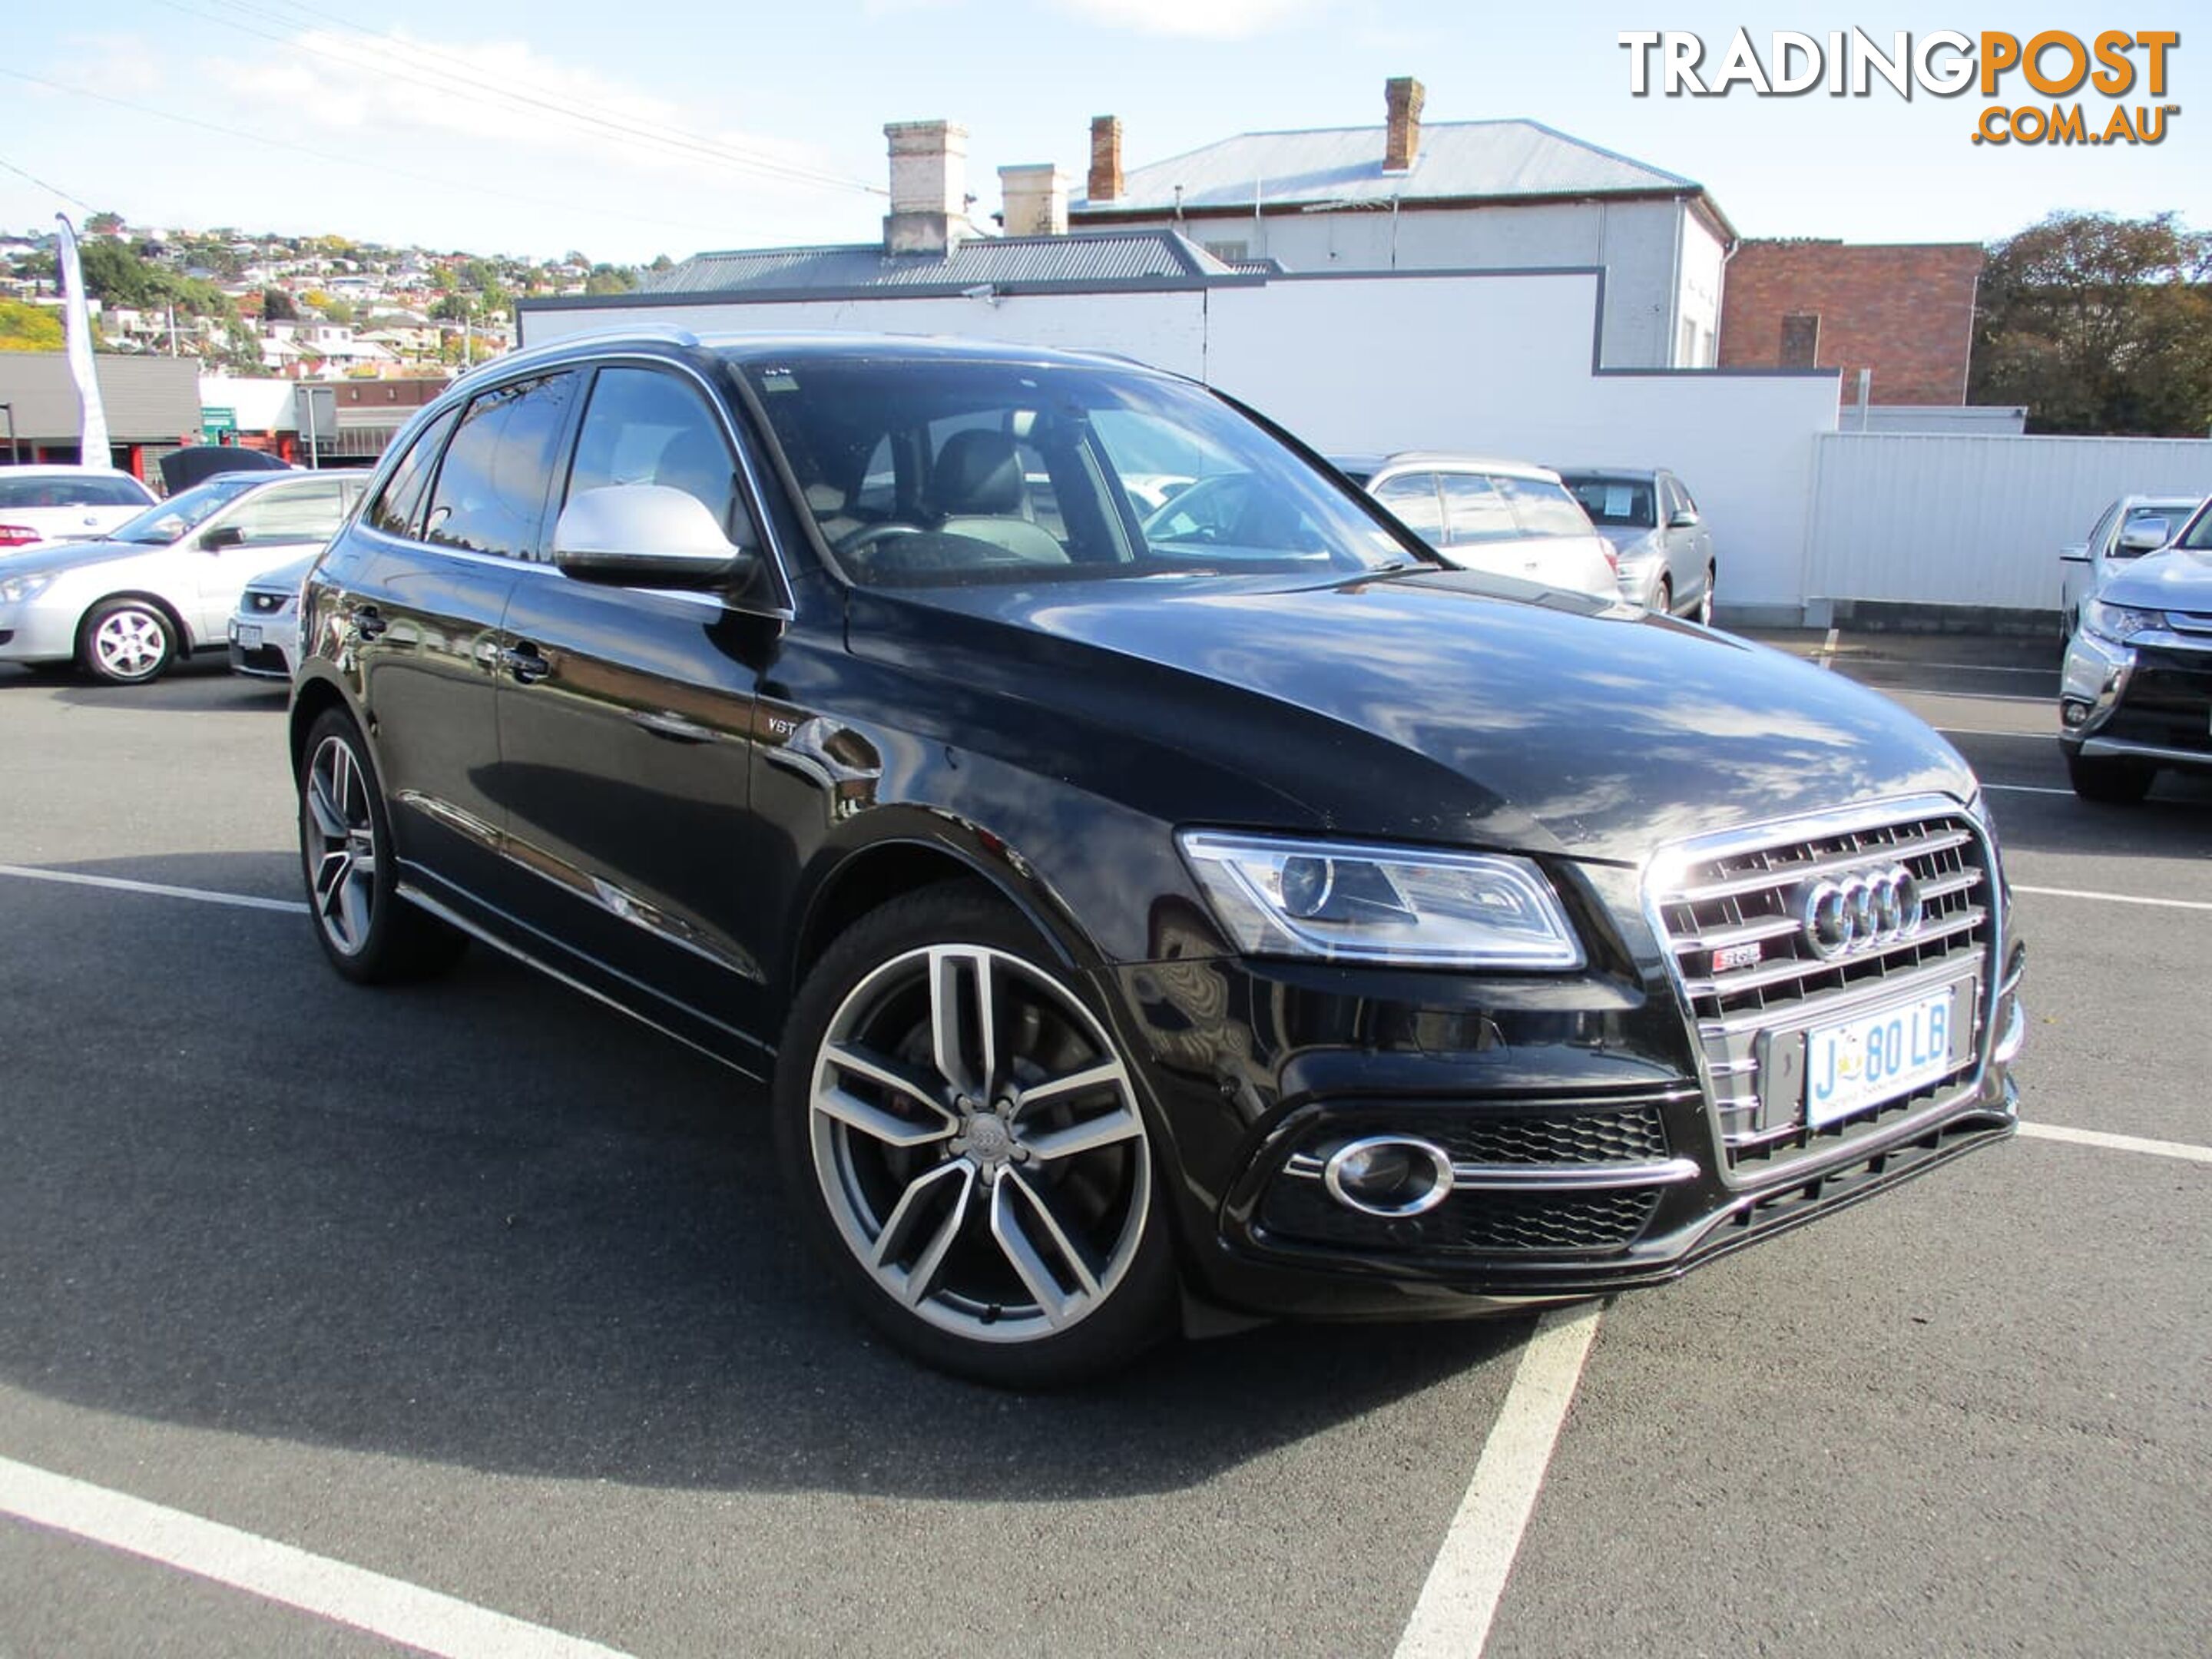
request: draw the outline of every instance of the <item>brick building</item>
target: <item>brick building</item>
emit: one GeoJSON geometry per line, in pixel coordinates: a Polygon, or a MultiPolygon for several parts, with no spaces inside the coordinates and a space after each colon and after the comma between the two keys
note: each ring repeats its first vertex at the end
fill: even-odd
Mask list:
{"type": "Polygon", "coordinates": [[[1985,252],[1978,244],[1858,245],[1810,239],[1743,241],[1728,264],[1719,349],[1721,368],[1835,368],[1841,370],[1841,394],[1847,403],[1857,398],[1858,370],[1871,369],[1870,401],[1881,405],[1963,405],[1966,402],[1978,283],[1985,252]]]}

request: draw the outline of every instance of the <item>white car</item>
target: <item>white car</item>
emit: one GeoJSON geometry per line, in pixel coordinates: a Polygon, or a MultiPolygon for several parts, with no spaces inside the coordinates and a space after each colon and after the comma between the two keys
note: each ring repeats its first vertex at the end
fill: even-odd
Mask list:
{"type": "Polygon", "coordinates": [[[367,473],[286,473],[224,474],[149,508],[99,541],[52,544],[0,558],[0,660],[33,665],[76,664],[100,679],[125,684],[149,682],[191,651],[227,647],[228,626],[247,581],[321,549],[334,533],[365,486],[367,473]]]}
{"type": "Polygon", "coordinates": [[[2065,546],[2060,553],[2062,582],[2060,623],[2061,637],[2070,638],[2077,629],[2083,600],[2104,586],[2108,578],[2131,561],[2162,548],[2204,501],[2203,496],[2130,495],[2110,504],[2099,517],[2084,544],[2065,546]]]}
{"type": "Polygon", "coordinates": [[[1452,564],[1484,571],[1611,600],[1621,598],[1616,553],[1553,471],[1528,463],[1452,453],[1408,452],[1382,457],[1332,456],[1333,463],[1452,564]]]}
{"type": "Polygon", "coordinates": [[[43,464],[0,467],[0,556],[50,541],[92,539],[114,528],[155,504],[158,497],[143,483],[127,472],[107,467],[43,464]]]}
{"type": "Polygon", "coordinates": [[[303,585],[319,553],[309,555],[253,578],[245,586],[228,629],[230,665],[234,672],[248,676],[289,682],[295,672],[300,655],[300,597],[303,585]]]}

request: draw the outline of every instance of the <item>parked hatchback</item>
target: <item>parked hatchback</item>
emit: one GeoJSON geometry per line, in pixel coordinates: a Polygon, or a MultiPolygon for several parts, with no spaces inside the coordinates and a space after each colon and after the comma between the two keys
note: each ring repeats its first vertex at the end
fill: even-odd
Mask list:
{"type": "Polygon", "coordinates": [[[1107,357],[916,338],[675,336],[584,339],[519,354],[458,383],[396,441],[365,504],[308,577],[290,730],[312,925],[337,971],[363,982],[434,970],[473,935],[764,1080],[790,1214],[837,1285],[892,1339],[933,1364],[1005,1384],[1064,1382],[1121,1361],[1187,1317],[1469,1316],[1650,1284],[1914,1176],[2011,1132],[2021,959],[1975,779],[1943,739],[1886,698],[1778,654],[1680,624],[1455,568],[1288,437],[1197,385],[1107,357]],[[1125,476],[1244,482],[1267,505],[1213,538],[1150,532],[1125,476]]]}
{"type": "Polygon", "coordinates": [[[110,467],[40,464],[0,467],[0,555],[51,541],[94,538],[139,514],[155,501],[155,493],[132,475],[110,467]]]}
{"type": "Polygon", "coordinates": [[[225,474],[147,509],[98,541],[52,544],[0,559],[0,660],[38,665],[77,664],[96,678],[119,684],[148,683],[191,651],[226,648],[228,624],[245,583],[259,574],[318,550],[327,541],[366,483],[361,473],[315,474],[225,474]]]}
{"type": "Polygon", "coordinates": [[[1710,625],[1712,621],[1717,586],[1717,560],[1711,532],[1694,499],[1680,479],[1667,469],[1568,467],[1560,470],[1561,480],[1615,550],[1620,592],[1629,602],[1665,614],[1680,614],[1710,625]]]}
{"type": "Polygon", "coordinates": [[[1407,452],[1385,457],[1332,457],[1339,470],[1364,487],[1453,567],[1485,571],[1607,600],[1617,595],[1613,550],[1562,485],[1557,474],[1528,463],[1439,453],[1407,452]]]}

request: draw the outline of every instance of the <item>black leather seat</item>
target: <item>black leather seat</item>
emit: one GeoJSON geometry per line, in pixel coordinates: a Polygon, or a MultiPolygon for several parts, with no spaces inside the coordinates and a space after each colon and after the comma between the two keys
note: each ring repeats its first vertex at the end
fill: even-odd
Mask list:
{"type": "Polygon", "coordinates": [[[939,533],[984,541],[1023,562],[1065,565],[1070,559],[1059,541],[1030,517],[1024,470],[1015,438],[1002,432],[970,428],[951,434],[939,453],[932,474],[930,501],[939,519],[934,527],[939,533]]]}

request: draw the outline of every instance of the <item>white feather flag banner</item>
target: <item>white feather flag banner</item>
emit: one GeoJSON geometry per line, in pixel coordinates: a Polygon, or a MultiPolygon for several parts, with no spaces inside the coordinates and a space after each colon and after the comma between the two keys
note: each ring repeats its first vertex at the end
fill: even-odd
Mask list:
{"type": "Polygon", "coordinates": [[[86,465],[106,466],[112,463],[108,430],[95,370],[89,316],[78,247],[73,227],[66,216],[58,214],[59,265],[66,295],[64,317],[67,356],[81,398],[80,461],[86,465]]]}

